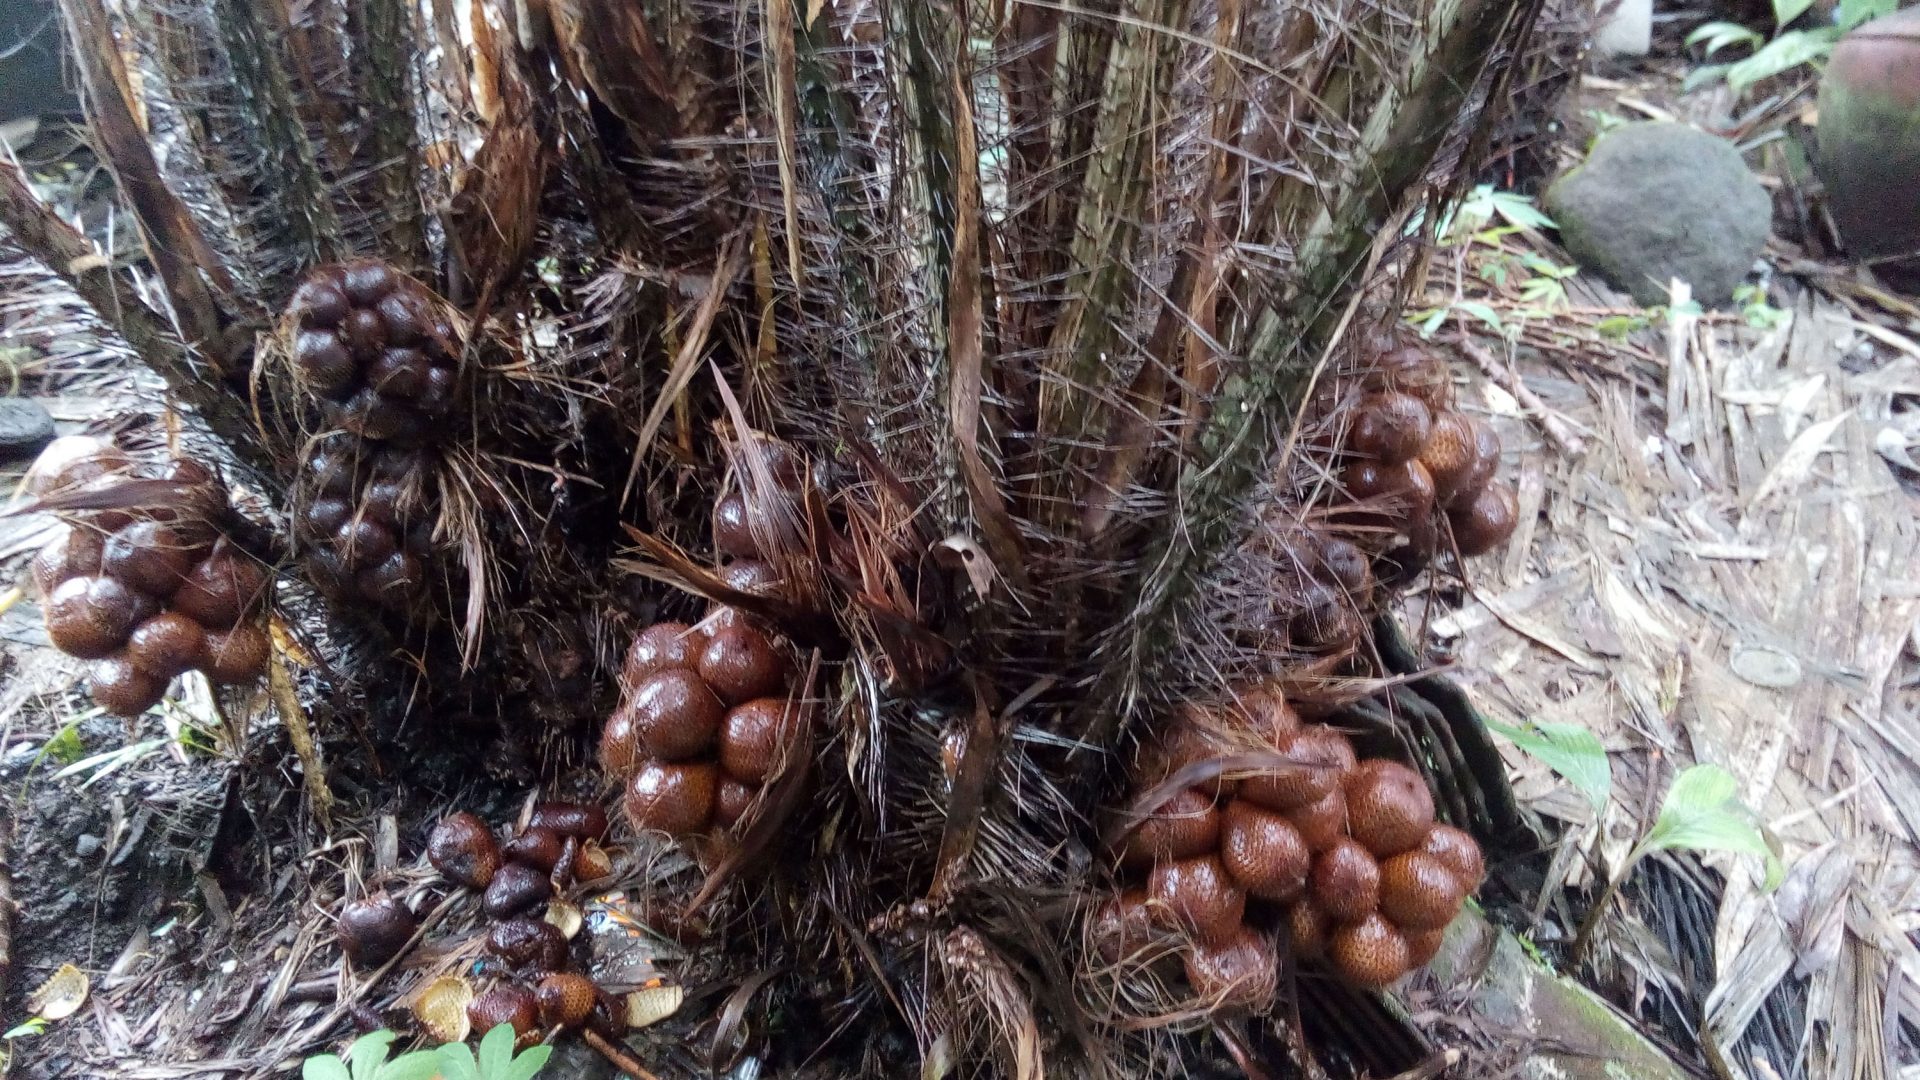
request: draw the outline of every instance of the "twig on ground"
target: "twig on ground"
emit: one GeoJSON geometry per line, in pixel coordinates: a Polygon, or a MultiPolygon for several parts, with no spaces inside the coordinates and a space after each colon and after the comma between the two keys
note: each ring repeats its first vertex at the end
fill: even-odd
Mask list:
{"type": "Polygon", "coordinates": [[[1531,419],[1539,425],[1549,440],[1563,453],[1569,456],[1578,456],[1584,453],[1584,439],[1571,421],[1545,404],[1517,375],[1498,363],[1490,353],[1474,344],[1463,332],[1456,340],[1461,350],[1478,365],[1487,378],[1516,399],[1531,419]]]}

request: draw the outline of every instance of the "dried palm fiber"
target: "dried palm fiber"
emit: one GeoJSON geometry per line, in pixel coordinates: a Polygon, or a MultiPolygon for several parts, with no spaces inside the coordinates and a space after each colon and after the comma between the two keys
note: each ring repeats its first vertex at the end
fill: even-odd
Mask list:
{"type": "MultiPolygon", "coordinates": [[[[1387,319],[1405,214],[1472,149],[1499,65],[1523,46],[1534,7],[1509,0],[1301,7],[1250,0],[1114,0],[1094,5],[608,3],[402,5],[380,0],[278,6],[214,1],[123,12],[131,119],[161,152],[114,159],[119,180],[172,192],[203,239],[204,254],[145,297],[125,269],[94,266],[5,167],[0,212],[19,240],[72,282],[213,430],[289,491],[311,442],[334,429],[324,406],[297,392],[283,338],[270,333],[302,275],[349,257],[379,256],[444,296],[465,318],[465,389],[440,438],[432,544],[441,570],[406,621],[336,604],[333,624],[376,623],[423,675],[390,692],[420,732],[472,717],[507,728],[524,764],[557,767],[584,747],[568,726],[612,712],[619,656],[640,626],[703,617],[679,585],[766,616],[797,646],[796,674],[823,703],[804,788],[775,791],[735,853],[663,888],[660,908],[677,919],[715,974],[778,969],[760,1006],[823,1019],[834,1054],[867,1061],[903,1031],[920,1053],[1026,1077],[1050,1068],[1127,1071],[1183,1045],[1180,1032],[1129,1033],[1074,997],[1072,927],[1104,879],[1092,806],[1120,797],[1132,742],[1171,701],[1277,668],[1336,700],[1364,693],[1367,648],[1328,663],[1256,645],[1232,595],[1261,521],[1306,518],[1294,420],[1347,325],[1387,319]],[[740,597],[719,574],[708,514],[731,491],[763,511],[774,444],[807,463],[803,497],[770,539],[800,597],[740,597]],[[188,317],[195,272],[250,378],[240,390],[212,376],[188,317]]],[[[132,200],[150,244],[167,243],[169,202],[132,200]]]]}

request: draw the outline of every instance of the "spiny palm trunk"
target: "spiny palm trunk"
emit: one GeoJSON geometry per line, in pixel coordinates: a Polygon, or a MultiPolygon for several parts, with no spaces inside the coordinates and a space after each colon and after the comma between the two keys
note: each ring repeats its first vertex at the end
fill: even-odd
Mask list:
{"type": "MultiPolygon", "coordinates": [[[[831,705],[812,800],[776,823],[820,839],[799,858],[771,852],[772,826],[743,841],[778,867],[767,879],[721,870],[786,898],[771,912],[732,902],[727,918],[772,923],[750,965],[837,958],[849,994],[902,1007],[924,1051],[945,1038],[1019,1076],[1039,1076],[1041,1045],[1090,1069],[1139,1051],[1076,1004],[1058,929],[1101,876],[1086,855],[1133,738],[1183,696],[1306,658],[1246,655],[1213,619],[1235,550],[1269,513],[1300,514],[1295,422],[1344,334],[1385,321],[1405,216],[1486,118],[1489,60],[1521,49],[1536,5],[1526,0],[1299,6],[1256,0],[1112,0],[1076,5],[545,0],[529,4],[220,0],[164,8],[63,0],[99,146],[143,232],[158,287],[144,290],[36,201],[16,167],[0,163],[0,221],[137,353],[286,511],[304,507],[332,415],[295,377],[297,336],[281,314],[303,274],[350,256],[376,256],[435,290],[460,315],[461,398],[428,434],[416,483],[436,516],[421,599],[401,611],[314,604],[297,520],[287,532],[284,597],[314,639],[362,646],[333,670],[344,684],[382,662],[403,678],[366,695],[417,737],[469,719],[506,730],[525,776],[564,772],[615,700],[617,659],[638,626],[700,608],[661,579],[714,591],[709,515],[726,478],[762,468],[747,436],[767,432],[804,452],[819,492],[792,524],[818,591],[773,615],[817,657],[811,675],[831,705]]],[[[349,730],[320,705],[322,731],[349,730]]]]}

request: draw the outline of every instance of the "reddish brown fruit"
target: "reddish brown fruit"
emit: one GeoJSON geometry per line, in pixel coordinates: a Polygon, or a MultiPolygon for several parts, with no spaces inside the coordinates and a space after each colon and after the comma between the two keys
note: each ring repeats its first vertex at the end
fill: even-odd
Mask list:
{"type": "Polygon", "coordinates": [[[1289,739],[1300,729],[1301,723],[1297,714],[1279,690],[1262,685],[1241,690],[1235,697],[1233,704],[1257,738],[1266,746],[1279,746],[1282,739],[1289,739]]]}
{"type": "Polygon", "coordinates": [[[735,558],[751,559],[759,556],[758,546],[752,534],[744,500],[741,494],[734,492],[724,497],[714,508],[713,533],[714,546],[722,555],[735,558]]]}
{"type": "Polygon", "coordinates": [[[507,860],[529,866],[545,874],[550,874],[564,855],[566,838],[549,828],[530,827],[504,845],[503,854],[507,860]]]}
{"type": "Polygon", "coordinates": [[[482,1035],[498,1026],[509,1025],[515,1033],[515,1048],[523,1050],[537,1043],[542,1036],[539,1007],[535,995],[523,987],[512,984],[501,984],[476,997],[467,1007],[468,1016],[475,1034],[482,1035]]]}
{"type": "Polygon", "coordinates": [[[1357,546],[1346,540],[1334,537],[1321,537],[1319,541],[1320,576],[1326,584],[1337,586],[1351,602],[1359,602],[1369,595],[1372,585],[1371,567],[1367,556],[1357,546]]]}
{"type": "Polygon", "coordinates": [[[1434,490],[1432,478],[1416,460],[1393,464],[1360,462],[1348,467],[1342,474],[1342,484],[1353,501],[1365,504],[1364,512],[1345,515],[1360,523],[1412,528],[1428,520],[1434,507],[1434,490]]]}
{"type": "Polygon", "coordinates": [[[206,632],[196,622],[176,612],[163,612],[143,622],[132,633],[128,641],[126,657],[134,666],[155,679],[168,680],[205,662],[208,644],[206,632]]]}
{"type": "Polygon", "coordinates": [[[1342,777],[1355,761],[1349,742],[1336,731],[1323,725],[1307,725],[1275,744],[1276,751],[1288,757],[1294,764],[1244,779],[1240,786],[1240,795],[1270,809],[1283,812],[1310,805],[1339,789],[1342,777]]]}
{"type": "Polygon", "coordinates": [[[1505,544],[1515,530],[1517,523],[1517,503],[1512,489],[1502,484],[1490,483],[1449,511],[1448,518],[1453,530],[1454,541],[1462,557],[1471,557],[1487,553],[1505,544]]]}
{"type": "Polygon", "coordinates": [[[681,668],[670,668],[652,673],[637,684],[629,700],[633,725],[640,745],[649,755],[670,761],[680,761],[707,754],[713,747],[725,715],[725,706],[695,672],[681,668]]]}
{"type": "Polygon", "coordinates": [[[465,887],[478,890],[486,889],[502,864],[502,853],[491,830],[475,813],[459,812],[444,818],[430,834],[427,849],[428,862],[446,878],[465,887]]]}
{"type": "Polygon", "coordinates": [[[605,809],[598,804],[567,801],[551,801],[536,804],[530,814],[528,827],[549,829],[564,836],[570,836],[585,840],[603,840],[607,834],[610,824],[605,809]]]}
{"type": "Polygon", "coordinates": [[[1272,942],[1267,936],[1248,927],[1241,926],[1217,943],[1197,942],[1186,955],[1184,965],[1187,978],[1196,996],[1216,1007],[1240,1007],[1258,1010],[1273,999],[1277,986],[1277,956],[1272,942]]]}
{"type": "Polygon", "coordinates": [[[99,574],[104,551],[104,536],[95,530],[82,527],[67,527],[37,555],[33,563],[33,574],[42,598],[49,598],[59,585],[74,577],[99,574]]]}
{"type": "Polygon", "coordinates": [[[729,776],[747,785],[760,785],[767,782],[781,762],[788,744],[796,737],[801,725],[800,703],[779,698],[761,698],[741,705],[727,713],[722,726],[719,755],[721,764],[729,776]]]}
{"type": "Polygon", "coordinates": [[[100,570],[128,585],[158,599],[169,598],[205,553],[201,546],[191,541],[181,528],[155,521],[138,521],[121,529],[105,541],[100,570]]]}
{"type": "MultiPolygon", "coordinates": [[[[1193,702],[1188,702],[1181,705],[1155,744],[1149,746],[1141,753],[1135,774],[1152,783],[1160,782],[1191,765],[1210,762],[1231,754],[1233,750],[1220,744],[1211,729],[1221,723],[1215,709],[1193,702]]],[[[1237,782],[1221,776],[1192,785],[1204,794],[1217,798],[1231,796],[1237,787],[1237,782]]]]}
{"type": "Polygon", "coordinates": [[[1316,853],[1327,850],[1347,837],[1347,812],[1344,794],[1336,789],[1320,800],[1288,812],[1286,817],[1298,830],[1310,849],[1316,853]]]}
{"type": "Polygon", "coordinates": [[[1432,407],[1439,407],[1447,398],[1448,376],[1445,366],[1418,345],[1403,345],[1389,350],[1380,356],[1364,382],[1369,388],[1395,390],[1416,396],[1432,407]]]}
{"type": "Polygon", "coordinates": [[[400,953],[415,932],[417,923],[412,913],[399,901],[391,896],[382,894],[349,903],[341,912],[336,929],[339,942],[349,961],[357,968],[377,968],[400,953]]]}
{"type": "Polygon", "coordinates": [[[1484,863],[1481,849],[1472,836],[1459,829],[1443,824],[1435,824],[1422,839],[1417,849],[1435,858],[1448,868],[1462,885],[1465,892],[1471,894],[1479,885],[1484,874],[1484,863]]]}
{"type": "Polygon", "coordinates": [[[573,973],[554,973],[543,978],[537,987],[536,995],[542,1021],[549,1027],[560,1027],[571,1030],[582,1026],[591,1015],[597,998],[595,986],[587,977],[573,973]]]}
{"type": "Polygon", "coordinates": [[[555,926],[543,920],[521,916],[498,921],[488,930],[486,949],[511,967],[538,972],[563,970],[567,966],[568,944],[564,934],[555,926]]]}
{"type": "Polygon", "coordinates": [[[728,776],[721,779],[716,795],[714,822],[716,827],[725,829],[734,827],[746,813],[757,794],[757,789],[728,776]]]}
{"type": "Polygon", "coordinates": [[[1435,417],[1429,438],[1418,459],[1433,480],[1436,501],[1443,506],[1449,505],[1462,489],[1461,485],[1471,473],[1477,460],[1473,427],[1463,414],[1445,410],[1435,417]]]}
{"type": "Polygon", "coordinates": [[[626,655],[621,672],[621,684],[630,691],[651,674],[671,668],[692,668],[704,642],[703,636],[693,632],[685,623],[663,622],[651,625],[636,635],[626,655]]]}
{"type": "Polygon", "coordinates": [[[552,885],[547,875],[531,867],[518,863],[508,862],[501,865],[486,888],[483,897],[483,907],[488,916],[495,919],[503,919],[522,914],[547,901],[552,893],[552,885]]]}
{"type": "Polygon", "coordinates": [[[266,596],[266,578],[264,572],[246,556],[217,546],[215,552],[190,571],[171,598],[174,608],[192,618],[210,631],[229,629],[266,596]]]}
{"type": "Polygon", "coordinates": [[[100,479],[123,472],[131,467],[131,460],[124,451],[103,440],[88,436],[66,436],[55,440],[42,450],[30,470],[29,492],[37,497],[67,493],[100,479]]]}
{"type": "Polygon", "coordinates": [[[1378,902],[1380,879],[1380,866],[1363,847],[1351,840],[1342,840],[1318,856],[1311,871],[1311,893],[1315,904],[1333,920],[1342,922],[1360,919],[1375,910],[1378,902]]]}
{"type": "Polygon", "coordinates": [[[1471,468],[1459,482],[1452,505],[1457,506],[1486,486],[1497,472],[1502,451],[1501,441],[1495,429],[1485,421],[1470,418],[1468,423],[1472,433],[1474,458],[1471,468]]]}
{"type": "Polygon", "coordinates": [[[1425,967],[1437,954],[1445,940],[1445,928],[1404,934],[1408,949],[1408,969],[1412,971],[1425,967]]]}
{"type": "Polygon", "coordinates": [[[1223,813],[1219,844],[1221,861],[1234,880],[1253,897],[1278,902],[1290,901],[1304,888],[1313,858],[1300,832],[1284,816],[1237,798],[1228,804],[1223,813]]]}
{"type": "Polygon", "coordinates": [[[718,786],[718,769],[710,764],[675,764],[648,762],[636,771],[626,789],[624,809],[636,829],[662,832],[674,837],[691,835],[706,830],[712,821],[718,786]]]}
{"type": "MultiPolygon", "coordinates": [[[[753,559],[736,559],[720,571],[720,576],[725,584],[738,591],[758,596],[778,596],[782,591],[786,581],[769,563],[753,559]]],[[[710,634],[737,624],[753,625],[755,618],[743,610],[722,604],[715,604],[709,608],[708,618],[704,623],[710,634]]]]}
{"type": "Polygon", "coordinates": [[[1341,586],[1313,581],[1303,587],[1299,596],[1300,610],[1290,626],[1294,646],[1320,654],[1330,654],[1353,647],[1365,634],[1365,626],[1355,606],[1363,598],[1349,593],[1341,586]]]}
{"type": "Polygon", "coordinates": [[[1406,393],[1387,392],[1367,398],[1359,406],[1348,435],[1347,446],[1350,452],[1388,464],[1403,462],[1415,458],[1428,440],[1432,417],[1427,405],[1418,398],[1406,393]]]}
{"type": "Polygon", "coordinates": [[[1105,963],[1112,964],[1143,959],[1158,937],[1146,890],[1130,889],[1107,900],[1093,913],[1088,930],[1093,948],[1105,963]]]}
{"type": "Polygon", "coordinates": [[[159,703],[169,682],[149,675],[135,667],[123,654],[95,661],[90,669],[88,687],[91,697],[102,709],[111,714],[126,717],[137,716],[159,703]]]}
{"type": "Polygon", "coordinates": [[[1222,941],[1240,925],[1245,909],[1245,893],[1234,883],[1217,856],[1208,856],[1158,864],[1149,877],[1147,892],[1155,906],[1155,915],[1168,925],[1209,941],[1222,941]]]}
{"type": "Polygon", "coordinates": [[[632,711],[624,701],[605,725],[599,741],[598,759],[603,771],[617,778],[625,778],[645,755],[640,745],[632,711]]]}
{"type": "Polygon", "coordinates": [[[1123,864],[1131,867],[1144,868],[1174,860],[1194,858],[1213,851],[1219,842],[1221,821],[1213,799],[1199,789],[1187,788],[1178,792],[1130,831],[1122,841],[1121,858],[1123,864]]]}
{"type": "Polygon", "coordinates": [[[203,669],[215,684],[230,685],[250,682],[265,672],[271,650],[271,639],[265,628],[257,623],[242,623],[225,632],[211,632],[206,635],[206,658],[203,669]]]}
{"type": "Polygon", "coordinates": [[[1423,840],[1434,821],[1434,805],[1430,791],[1419,774],[1400,764],[1382,759],[1372,759],[1357,766],[1348,776],[1344,785],[1350,835],[1377,858],[1386,858],[1412,849],[1423,840]]]}
{"type": "Polygon", "coordinates": [[[1407,940],[1391,923],[1378,914],[1371,914],[1358,921],[1337,927],[1331,935],[1329,950],[1335,968],[1344,979],[1358,986],[1371,989],[1384,987],[1403,976],[1410,969],[1410,951],[1407,940]]]}
{"type": "Polygon", "coordinates": [[[385,561],[398,550],[399,540],[389,528],[370,514],[351,515],[339,526],[333,537],[334,548],[346,562],[349,568],[356,571],[376,566],[385,561]]]}
{"type": "Polygon", "coordinates": [[[46,601],[45,614],[47,632],[54,645],[62,651],[82,659],[98,659],[115,652],[124,645],[134,627],[154,613],[155,603],[112,577],[73,577],[58,586],[46,601]]]}
{"type": "Polygon", "coordinates": [[[1308,961],[1317,960],[1325,955],[1332,928],[1330,920],[1311,900],[1303,897],[1288,907],[1286,917],[1290,943],[1294,954],[1299,959],[1308,961]]]}
{"type": "Polygon", "coordinates": [[[1465,889],[1457,878],[1438,859],[1417,851],[1409,851],[1381,862],[1379,904],[1381,912],[1406,932],[1444,929],[1458,913],[1465,896],[1465,889]]]}
{"type": "Polygon", "coordinates": [[[760,698],[776,696],[784,690],[790,670],[784,653],[768,636],[752,626],[742,624],[716,629],[699,657],[697,669],[701,677],[722,701],[731,706],[760,698]]]}

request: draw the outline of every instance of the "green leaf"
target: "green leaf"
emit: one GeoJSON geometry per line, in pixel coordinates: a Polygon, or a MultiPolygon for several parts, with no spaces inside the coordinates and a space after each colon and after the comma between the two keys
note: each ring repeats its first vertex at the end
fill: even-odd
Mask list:
{"type": "Polygon", "coordinates": [[[436,1050],[420,1050],[405,1054],[389,1062],[378,1072],[376,1080],[434,1080],[441,1075],[442,1060],[436,1050]]]}
{"type": "Polygon", "coordinates": [[[1736,93],[1742,93],[1752,85],[1801,65],[1823,58],[1830,53],[1839,33],[1837,28],[1827,27],[1815,30],[1789,31],[1780,35],[1752,56],[1731,65],[1726,74],[1729,85],[1736,93]]]}
{"type": "Polygon", "coordinates": [[[1838,6],[1837,21],[1838,28],[1844,32],[1872,19],[1893,13],[1897,9],[1899,0],[1842,0],[1838,6]]]}
{"type": "Polygon", "coordinates": [[[1537,208],[1530,198],[1510,192],[1495,192],[1491,199],[1493,207],[1500,217],[1515,227],[1539,229],[1556,227],[1553,220],[1537,208]]]}
{"type": "Polygon", "coordinates": [[[516,1036],[512,1024],[496,1024],[481,1040],[478,1055],[478,1068],[482,1080],[502,1080],[513,1057],[513,1048],[516,1036]]]}
{"type": "Polygon", "coordinates": [[[480,1075],[472,1050],[465,1043],[447,1043],[438,1048],[436,1052],[440,1059],[444,1080],[479,1080],[480,1075]]]}
{"type": "Polygon", "coordinates": [[[65,725],[47,742],[40,752],[40,757],[51,757],[62,765],[70,765],[85,755],[85,746],[78,734],[78,722],[65,725]]]}
{"type": "Polygon", "coordinates": [[[1441,307],[1421,318],[1417,325],[1423,338],[1430,338],[1444,323],[1449,313],[1449,308],[1441,307]]]}
{"type": "Polygon", "coordinates": [[[1772,891],[1784,876],[1784,864],[1754,823],[1752,812],[1737,798],[1738,782],[1732,774],[1717,765],[1701,764],[1690,767],[1677,776],[1668,791],[1654,825],[1640,841],[1629,861],[1654,851],[1674,849],[1697,851],[1718,851],[1762,857],[1766,867],[1765,890],[1772,891]]]}
{"type": "Polygon", "coordinates": [[[1756,31],[1737,23],[1718,21],[1704,24],[1688,35],[1684,42],[1688,47],[1705,43],[1704,55],[1710,57],[1723,48],[1735,45],[1744,45],[1756,50],[1764,45],[1766,39],[1756,31]]]}
{"type": "Polygon", "coordinates": [[[1459,310],[1471,315],[1490,326],[1497,332],[1504,334],[1505,328],[1498,313],[1487,304],[1476,301],[1461,301],[1456,306],[1459,310]]]}
{"type": "Polygon", "coordinates": [[[514,1059],[511,1066],[500,1080],[531,1080],[547,1063],[553,1051],[553,1047],[549,1045],[541,1045],[530,1048],[514,1059]]]}
{"type": "Polygon", "coordinates": [[[1683,80],[1682,87],[1683,91],[1690,91],[1724,79],[1732,65],[1727,64],[1698,65],[1683,80]]]}
{"type": "Polygon", "coordinates": [[[1488,718],[1487,726],[1548,765],[1587,797],[1597,815],[1604,812],[1611,793],[1610,760],[1597,735],[1587,727],[1578,724],[1537,722],[1525,727],[1509,725],[1488,718]]]}
{"type": "Polygon", "coordinates": [[[0,1038],[8,1040],[38,1036],[44,1033],[48,1025],[48,1021],[41,1017],[35,1016],[9,1030],[0,1034],[0,1038]]]}
{"type": "Polygon", "coordinates": [[[305,1060],[302,1066],[302,1080],[351,1080],[346,1064],[337,1055],[325,1054],[312,1057],[305,1060]]]}
{"type": "Polygon", "coordinates": [[[1625,341],[1633,331],[1646,328],[1647,321],[1643,316],[1627,315],[1615,315],[1600,319],[1595,325],[1595,329],[1603,338],[1618,342],[1625,341]]]}
{"type": "Polygon", "coordinates": [[[395,1032],[383,1029],[360,1036],[348,1049],[348,1055],[352,1065],[352,1080],[375,1080],[381,1065],[387,1058],[391,1044],[397,1036],[395,1032]]]}
{"type": "Polygon", "coordinates": [[[1783,29],[1813,7],[1813,0],[1773,0],[1774,14],[1777,28],[1783,29]]]}

